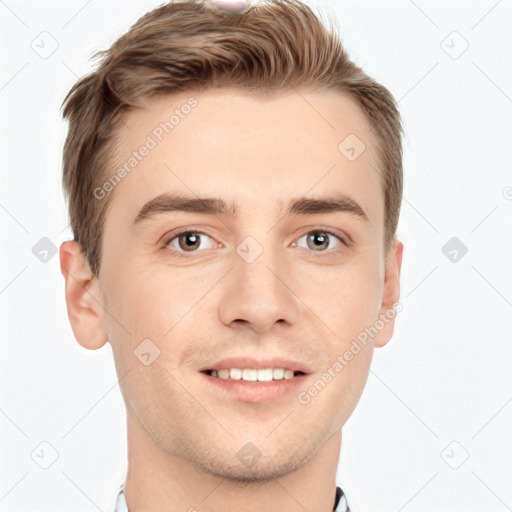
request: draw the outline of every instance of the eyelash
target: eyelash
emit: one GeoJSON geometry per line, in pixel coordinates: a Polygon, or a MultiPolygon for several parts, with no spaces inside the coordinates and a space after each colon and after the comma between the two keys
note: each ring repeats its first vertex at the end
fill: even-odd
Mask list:
{"type": "MultiPolygon", "coordinates": [[[[170,250],[178,257],[190,257],[187,255],[202,251],[191,251],[190,253],[178,251],[169,247],[170,243],[175,239],[179,238],[181,235],[190,234],[194,234],[205,235],[213,239],[210,234],[200,229],[187,229],[173,234],[163,242],[164,247],[170,250]]],[[[294,242],[312,233],[319,233],[326,234],[335,238],[342,244],[347,247],[351,245],[341,237],[334,233],[326,229],[316,228],[305,233],[298,238],[294,242]]],[[[320,256],[331,253],[336,249],[328,249],[324,251],[310,251],[316,253],[320,256]]]]}

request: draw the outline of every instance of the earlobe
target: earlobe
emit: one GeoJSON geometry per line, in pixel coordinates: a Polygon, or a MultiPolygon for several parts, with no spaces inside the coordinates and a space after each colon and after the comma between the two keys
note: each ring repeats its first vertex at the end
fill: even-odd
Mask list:
{"type": "Polygon", "coordinates": [[[402,307],[399,307],[400,291],[400,275],[403,252],[403,243],[395,237],[392,244],[386,259],[384,286],[382,302],[379,319],[381,319],[383,326],[374,340],[374,347],[382,347],[388,343],[393,334],[395,318],[397,313],[402,307]]]}
{"type": "Polygon", "coordinates": [[[74,335],[78,343],[85,348],[92,350],[100,349],[108,340],[107,335],[104,330],[104,311],[102,291],[98,278],[94,274],[78,242],[74,241],[66,241],[61,244],[59,252],[61,272],[65,280],[65,297],[69,321],[74,335]]]}

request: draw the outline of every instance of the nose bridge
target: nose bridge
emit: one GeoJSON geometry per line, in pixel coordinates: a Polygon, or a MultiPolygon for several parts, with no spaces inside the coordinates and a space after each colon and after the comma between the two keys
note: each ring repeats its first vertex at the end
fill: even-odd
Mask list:
{"type": "Polygon", "coordinates": [[[234,322],[245,323],[257,332],[263,332],[271,328],[276,322],[294,324],[298,315],[298,306],[296,298],[286,284],[286,260],[281,252],[282,248],[271,246],[271,234],[266,236],[264,246],[251,237],[247,237],[237,246],[233,270],[228,274],[229,284],[226,288],[219,307],[219,315],[224,324],[229,325],[234,322]]]}

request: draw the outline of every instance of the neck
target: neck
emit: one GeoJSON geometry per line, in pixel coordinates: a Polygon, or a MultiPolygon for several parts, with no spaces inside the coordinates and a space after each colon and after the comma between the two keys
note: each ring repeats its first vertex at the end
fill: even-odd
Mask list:
{"type": "Polygon", "coordinates": [[[206,471],[189,461],[165,451],[150,438],[137,419],[128,411],[127,422],[128,468],[125,486],[125,498],[130,512],[149,512],[169,510],[181,510],[191,512],[218,512],[222,510],[236,510],[240,512],[259,512],[263,510],[270,512],[314,510],[332,512],[336,486],[335,481],[339,458],[341,442],[341,430],[334,432],[320,448],[311,459],[293,472],[268,480],[249,480],[239,481],[222,477],[206,471]]]}

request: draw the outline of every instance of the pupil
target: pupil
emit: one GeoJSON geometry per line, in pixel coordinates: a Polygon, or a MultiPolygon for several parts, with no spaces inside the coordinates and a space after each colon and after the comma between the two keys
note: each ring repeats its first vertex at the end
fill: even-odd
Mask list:
{"type": "Polygon", "coordinates": [[[327,234],[320,232],[316,232],[318,233],[312,233],[308,238],[308,244],[309,248],[317,249],[320,248],[327,248],[329,244],[328,238],[327,234]],[[313,240],[313,246],[310,246],[309,241],[313,240]],[[316,245],[316,241],[319,241],[320,245],[316,245]]]}

